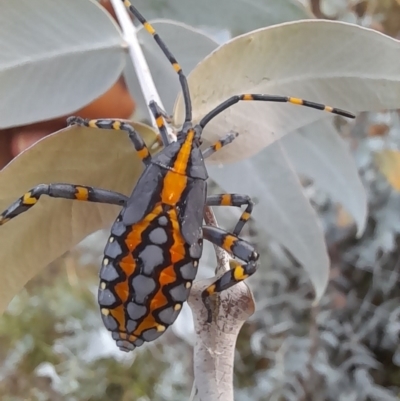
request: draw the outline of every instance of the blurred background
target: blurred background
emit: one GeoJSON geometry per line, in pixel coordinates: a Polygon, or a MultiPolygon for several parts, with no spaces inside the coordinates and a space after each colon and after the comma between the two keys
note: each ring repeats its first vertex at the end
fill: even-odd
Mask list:
{"type": "MultiPolygon", "coordinates": [[[[269,257],[263,258],[257,275],[248,281],[256,300],[257,311],[244,326],[238,338],[235,365],[235,400],[341,401],[400,400],[400,394],[400,212],[400,117],[398,111],[360,114],[351,130],[343,128],[341,134],[351,148],[368,195],[369,213],[367,229],[360,239],[355,239],[356,226],[348,214],[306,179],[302,180],[307,195],[321,218],[332,262],[329,289],[318,308],[311,308],[313,292],[306,273],[276,242],[259,234],[255,223],[250,221],[245,236],[269,257]]],[[[92,235],[76,248],[46,268],[13,300],[5,314],[0,317],[0,399],[6,401],[38,400],[99,401],[108,400],[172,401],[188,400],[193,380],[192,355],[193,336],[189,308],[183,310],[184,317],[156,342],[142,347],[129,354],[121,353],[103,326],[96,301],[100,258],[107,234],[101,232],[92,235]]],[[[271,9],[263,25],[305,18],[322,18],[355,23],[400,39],[400,0],[292,0],[271,2],[271,9]]],[[[65,126],[66,118],[0,131],[0,163],[1,167],[38,139],[65,126]]],[[[135,113],[136,103],[128,91],[126,83],[122,77],[108,92],[75,114],[88,118],[107,117],[129,118],[135,113]]],[[[243,30],[207,26],[208,15],[199,15],[196,26],[220,42],[257,27],[243,22],[243,30]]],[[[148,18],[164,16],[159,8],[161,2],[148,1],[145,7],[154,13],[140,9],[140,0],[137,6],[148,18]]],[[[203,261],[200,277],[213,275],[213,259],[203,261]]],[[[183,10],[178,19],[193,25],[189,10],[183,10]]],[[[231,221],[233,215],[221,213],[221,222],[231,221]]],[[[102,5],[112,14],[112,8],[108,1],[100,1],[102,5]]]]}

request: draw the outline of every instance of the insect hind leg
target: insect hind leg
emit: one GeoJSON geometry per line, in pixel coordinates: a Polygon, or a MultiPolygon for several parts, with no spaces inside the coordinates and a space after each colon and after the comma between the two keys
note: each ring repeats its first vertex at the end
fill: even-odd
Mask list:
{"type": "Polygon", "coordinates": [[[245,262],[244,265],[234,260],[233,263],[233,268],[225,273],[203,291],[201,295],[202,299],[207,311],[207,321],[209,324],[212,320],[212,312],[210,300],[210,296],[216,293],[219,293],[227,289],[244,280],[256,272],[259,255],[251,244],[220,228],[211,226],[203,226],[203,237],[214,244],[220,247],[229,253],[245,262]]]}
{"type": "Polygon", "coordinates": [[[69,184],[57,184],[41,184],[31,189],[9,206],[4,212],[0,214],[0,225],[3,225],[13,218],[27,211],[38,202],[39,199],[43,194],[54,198],[59,198],[83,201],[119,205],[123,206],[126,202],[128,198],[124,195],[119,193],[103,189],[85,186],[69,184]]]}
{"type": "Polygon", "coordinates": [[[206,202],[207,206],[227,206],[242,207],[243,205],[247,205],[246,209],[245,209],[240,217],[238,222],[235,227],[232,233],[237,236],[239,235],[244,226],[250,218],[253,210],[254,204],[252,200],[248,195],[236,194],[221,194],[217,195],[212,195],[208,196],[206,202]]]}

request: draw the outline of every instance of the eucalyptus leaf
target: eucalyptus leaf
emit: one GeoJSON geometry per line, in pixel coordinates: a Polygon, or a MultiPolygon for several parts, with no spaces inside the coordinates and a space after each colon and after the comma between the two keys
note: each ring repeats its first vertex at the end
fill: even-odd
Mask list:
{"type": "MultiPolygon", "coordinates": [[[[301,129],[282,138],[281,143],[297,172],[313,179],[316,185],[328,193],[332,199],[342,204],[353,217],[357,224],[359,234],[363,232],[366,223],[367,211],[367,202],[365,190],[359,176],[355,162],[346,144],[340,137],[329,119],[325,119],[306,126],[301,129]]],[[[268,149],[262,151],[267,158],[268,149]]]]}
{"type": "MultiPolygon", "coordinates": [[[[22,153],[0,172],[0,210],[2,211],[31,188],[42,183],[69,183],[93,186],[116,191],[129,195],[142,171],[142,164],[126,134],[122,131],[100,130],[73,126],[57,132],[41,140],[22,153]]],[[[44,267],[70,249],[91,233],[102,228],[109,227],[121,208],[117,206],[52,198],[43,196],[32,209],[1,226],[0,235],[0,254],[2,279],[0,283],[0,313],[5,309],[12,298],[29,280],[41,271],[44,267]]],[[[137,123],[133,124],[148,145],[154,143],[157,134],[149,127],[137,123]]]]}
{"type": "Polygon", "coordinates": [[[241,33],[267,26],[284,22],[302,19],[313,18],[312,13],[297,0],[236,0],[234,4],[229,0],[221,0],[217,1],[209,0],[203,0],[199,2],[195,0],[176,0],[172,1],[148,0],[136,0],[135,5],[147,19],[158,18],[174,19],[198,27],[211,27],[219,29],[227,28],[235,33],[241,33]]]}
{"type": "Polygon", "coordinates": [[[94,1],[90,0],[21,0],[1,2],[0,25],[0,85],[2,93],[0,104],[0,128],[22,125],[70,114],[87,104],[105,92],[120,77],[125,61],[125,46],[119,28],[107,12],[94,1]]]}
{"type": "Polygon", "coordinates": [[[317,301],[323,294],[328,281],[329,263],[322,229],[315,212],[304,195],[301,185],[282,148],[279,141],[272,144],[266,149],[249,160],[245,160],[222,167],[208,167],[214,180],[222,187],[229,192],[247,194],[254,198],[257,202],[252,215],[258,225],[259,229],[270,235],[287,248],[308,273],[315,289],[317,301]]]}
{"type": "MultiPolygon", "coordinates": [[[[201,62],[189,75],[189,85],[193,101],[194,121],[198,122],[204,115],[229,97],[244,93],[263,93],[299,97],[356,112],[400,107],[400,41],[394,39],[372,30],[340,22],[310,20],[282,24],[254,31],[235,38],[218,48],[201,62]]],[[[231,130],[239,132],[240,136],[230,145],[211,157],[210,161],[227,163],[250,157],[277,139],[288,133],[324,118],[328,113],[289,104],[277,104],[262,102],[240,102],[222,113],[208,124],[203,136],[213,142],[231,130]]],[[[174,111],[174,122],[178,125],[182,123],[184,116],[182,97],[179,95],[174,111]]]]}

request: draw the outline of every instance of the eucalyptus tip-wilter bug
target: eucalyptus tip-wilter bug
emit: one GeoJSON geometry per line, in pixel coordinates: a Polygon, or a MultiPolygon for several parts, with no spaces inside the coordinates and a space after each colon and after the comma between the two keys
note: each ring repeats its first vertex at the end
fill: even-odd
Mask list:
{"type": "Polygon", "coordinates": [[[26,211],[37,203],[41,195],[74,200],[120,205],[122,209],[111,229],[111,234],[105,249],[100,275],[98,298],[103,322],[122,351],[130,351],[148,341],[152,341],[159,337],[176,319],[189,294],[192,282],[196,276],[204,238],[222,248],[244,263],[235,262],[234,267],[203,291],[202,296],[207,312],[207,322],[213,320],[208,296],[222,291],[245,279],[255,272],[259,256],[252,245],[238,237],[253,208],[253,203],[247,195],[233,194],[207,195],[207,172],[204,159],[233,141],[237,134],[230,133],[205,150],[200,151],[201,135],[204,127],[216,116],[239,101],[287,102],[326,111],[354,119],[352,114],[342,110],[296,98],[258,94],[243,94],[231,97],[204,116],[196,126],[192,124],[191,100],[186,78],[180,66],[152,27],[128,0],[122,1],[152,36],[178,75],[185,104],[185,119],[174,143],[169,141],[164,121],[166,114],[153,101],[149,106],[155,118],[164,147],[162,151],[152,156],[139,134],[127,123],[109,119],[86,120],[78,117],[70,117],[67,123],[102,129],[122,130],[126,132],[145,167],[144,171],[130,196],[103,189],[79,185],[55,183],[38,185],[26,193],[0,215],[0,225],[26,211]],[[246,207],[232,233],[216,227],[202,225],[205,205],[246,207]]]}

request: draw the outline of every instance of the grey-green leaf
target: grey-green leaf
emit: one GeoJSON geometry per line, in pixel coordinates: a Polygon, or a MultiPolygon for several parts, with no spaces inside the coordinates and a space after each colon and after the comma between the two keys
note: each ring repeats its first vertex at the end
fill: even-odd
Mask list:
{"type": "Polygon", "coordinates": [[[125,45],[117,25],[105,10],[92,0],[20,0],[1,2],[0,23],[0,86],[1,90],[0,105],[0,128],[27,124],[72,113],[90,102],[105,92],[120,77],[125,61],[125,45]]]}
{"type": "Polygon", "coordinates": [[[301,128],[301,129],[282,138],[281,142],[291,162],[299,173],[313,179],[316,185],[325,191],[336,201],[342,204],[347,211],[352,215],[357,224],[359,233],[363,232],[365,226],[367,214],[367,203],[366,194],[358,173],[354,159],[345,143],[340,137],[329,119],[318,121],[301,128]]]}
{"type": "MultiPolygon", "coordinates": [[[[32,187],[41,183],[68,183],[94,186],[123,193],[129,196],[142,170],[142,164],[126,134],[120,131],[92,129],[74,126],[65,129],[44,138],[22,153],[0,172],[0,213],[32,187]]],[[[109,227],[121,208],[103,204],[51,198],[43,196],[32,209],[1,226],[0,235],[0,270],[2,279],[0,281],[0,313],[2,313],[14,295],[33,277],[44,267],[77,244],[88,235],[99,229],[109,227]]],[[[132,124],[148,144],[154,143],[156,136],[153,130],[142,124],[132,124]]]]}
{"type": "Polygon", "coordinates": [[[320,298],[324,292],[328,281],[329,263],[323,232],[316,214],[305,197],[302,188],[278,140],[252,158],[224,167],[209,166],[209,170],[214,180],[226,191],[236,193],[244,193],[256,198],[258,202],[254,209],[253,216],[257,223],[259,229],[268,233],[289,250],[292,254],[302,265],[308,273],[316,291],[316,300],[320,298]]]}
{"type": "Polygon", "coordinates": [[[237,33],[243,33],[255,29],[279,23],[302,19],[312,18],[311,12],[304,7],[298,0],[235,0],[234,4],[229,0],[202,0],[201,2],[194,0],[177,0],[171,1],[149,0],[136,0],[134,4],[147,19],[159,17],[181,21],[198,27],[205,26],[221,29],[225,28],[237,33]]]}
{"type": "MultiPolygon", "coordinates": [[[[310,20],[287,23],[262,29],[237,37],[218,48],[198,64],[191,73],[188,80],[193,100],[193,120],[197,121],[219,104],[231,96],[243,93],[259,93],[299,97],[356,112],[400,107],[400,42],[373,30],[338,22],[310,20]]],[[[238,131],[240,135],[236,141],[210,158],[210,162],[228,162],[251,156],[272,142],[295,130],[327,116],[322,112],[294,105],[259,102],[241,102],[222,113],[207,125],[203,137],[213,142],[230,130],[238,131]]],[[[177,124],[183,121],[183,98],[179,95],[174,111],[174,120],[177,124]]]]}

